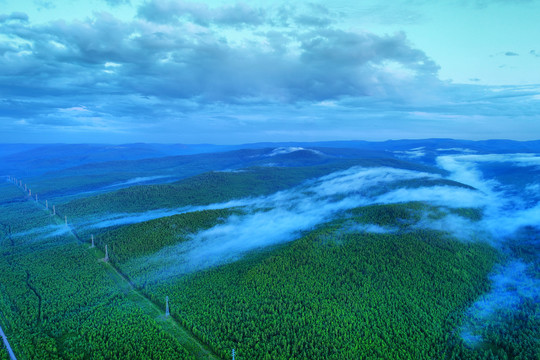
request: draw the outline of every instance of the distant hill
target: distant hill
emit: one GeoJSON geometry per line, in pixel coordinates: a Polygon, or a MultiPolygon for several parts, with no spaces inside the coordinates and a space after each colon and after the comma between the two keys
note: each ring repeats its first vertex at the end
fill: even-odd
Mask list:
{"type": "Polygon", "coordinates": [[[238,145],[186,144],[149,144],[141,143],[116,145],[104,144],[0,144],[0,175],[12,174],[21,177],[30,177],[52,171],[72,168],[88,164],[162,158],[177,156],[230,152],[246,149],[259,150],[267,149],[269,156],[274,150],[285,149],[277,155],[291,154],[279,160],[289,164],[284,166],[295,166],[294,160],[303,161],[308,156],[322,160],[316,154],[322,148],[326,149],[322,155],[353,157],[397,157],[405,158],[415,155],[409,151],[416,151],[417,156],[422,155],[424,163],[432,163],[434,158],[441,153],[458,153],[463,151],[473,153],[540,153],[540,140],[523,142],[508,140],[487,140],[479,141],[444,139],[417,139],[413,140],[391,140],[380,142],[358,141],[289,142],[242,144],[238,145]],[[286,152],[287,148],[295,151],[286,152]],[[349,149],[345,153],[342,149],[349,149]]]}

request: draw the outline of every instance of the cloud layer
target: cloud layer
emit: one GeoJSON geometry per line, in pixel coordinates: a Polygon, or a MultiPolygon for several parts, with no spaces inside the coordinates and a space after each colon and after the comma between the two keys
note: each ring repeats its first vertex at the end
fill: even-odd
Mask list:
{"type": "MultiPolygon", "coordinates": [[[[434,77],[438,67],[421,51],[412,47],[404,33],[381,36],[370,33],[356,33],[333,28],[313,21],[314,26],[298,29],[288,28],[287,19],[278,19],[279,14],[270,14],[244,4],[213,9],[203,4],[166,1],[155,1],[144,4],[139,10],[139,20],[125,22],[107,13],[97,13],[91,18],[81,21],[67,22],[59,21],[47,24],[33,25],[22,12],[3,16],[0,30],[9,37],[0,60],[2,74],[13,80],[5,95],[18,96],[39,96],[96,95],[96,91],[108,94],[126,93],[136,96],[194,100],[198,103],[233,102],[294,102],[336,99],[345,96],[361,96],[394,92],[404,82],[414,81],[416,77],[434,77]],[[386,63],[396,63],[411,76],[405,81],[396,78],[386,63]],[[240,27],[248,26],[259,28],[245,33],[241,29],[228,36],[223,35],[218,28],[223,26],[240,27]]],[[[292,21],[299,21],[289,13],[292,21]]]]}
{"type": "Polygon", "coordinates": [[[539,87],[494,87],[457,85],[438,80],[439,65],[403,31],[379,32],[351,25],[351,19],[347,12],[332,10],[322,5],[306,4],[261,6],[242,2],[211,6],[201,2],[153,0],[137,4],[121,0],[109,0],[110,10],[129,7],[136,16],[126,17],[119,12],[96,11],[85,18],[41,22],[20,11],[0,14],[0,120],[0,130],[14,141],[50,142],[189,142],[238,143],[258,141],[319,140],[362,138],[375,139],[418,137],[495,137],[502,132],[510,138],[527,139],[540,131],[538,122],[530,120],[538,113],[539,87]]]}
{"type": "MultiPolygon", "coordinates": [[[[235,205],[244,207],[246,214],[230,216],[225,223],[192,235],[188,241],[164,249],[147,257],[129,261],[125,266],[135,272],[131,276],[160,281],[175,276],[238,260],[251,251],[294,240],[300,234],[334,218],[348,209],[374,204],[390,204],[418,201],[443,207],[443,212],[433,219],[428,212],[411,228],[427,228],[437,230],[464,241],[487,241],[502,250],[507,240],[520,241],[519,231],[528,227],[539,229],[540,210],[539,197],[536,193],[534,202],[525,202],[510,189],[501,186],[496,179],[487,179],[479,168],[482,163],[504,164],[509,163],[535,168],[540,158],[536,155],[508,154],[504,155],[447,155],[438,157],[438,162],[442,168],[450,172],[449,178],[461,181],[478,189],[444,186],[429,186],[414,188],[401,187],[379,195],[375,190],[399,180],[410,179],[439,179],[439,175],[387,168],[372,168],[368,169],[356,167],[327,175],[294,189],[279,192],[270,196],[235,201],[235,205]],[[453,208],[480,208],[483,212],[483,218],[472,220],[448,211],[453,208]]],[[[466,343],[473,344],[482,341],[481,333],[485,324],[492,321],[502,313],[512,311],[526,299],[540,299],[540,288],[538,279],[530,274],[534,265],[519,259],[512,259],[499,266],[491,276],[492,289],[471,306],[461,334],[466,343]]],[[[349,224],[342,230],[349,231],[383,233],[397,230],[368,224],[359,225],[349,224]]],[[[536,188],[537,184],[533,183],[527,187],[536,188]]]]}

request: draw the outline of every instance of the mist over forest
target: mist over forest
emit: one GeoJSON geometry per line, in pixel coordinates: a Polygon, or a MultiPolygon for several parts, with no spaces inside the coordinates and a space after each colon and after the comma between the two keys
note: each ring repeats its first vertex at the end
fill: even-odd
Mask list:
{"type": "Polygon", "coordinates": [[[72,358],[74,352],[92,359],[94,355],[136,358],[136,343],[146,344],[144,357],[181,358],[228,358],[233,347],[238,358],[408,358],[535,358],[539,355],[540,295],[540,147],[537,142],[429,140],[376,143],[256,144],[186,155],[154,152],[154,157],[125,160],[115,149],[99,162],[87,162],[95,147],[71,145],[73,161],[57,162],[56,145],[35,145],[41,154],[50,153],[50,160],[28,168],[34,153],[4,145],[0,169],[4,175],[0,190],[2,271],[1,324],[16,354],[23,358],[72,358]],[[148,338],[121,337],[143,325],[148,338]],[[262,346],[259,338],[280,334],[262,346]],[[100,311],[117,303],[113,314],[100,311]],[[113,345],[101,339],[113,337],[119,343],[113,345]],[[129,312],[129,326],[121,320],[129,312]],[[384,345],[391,337],[395,346],[384,345]],[[315,325],[324,320],[328,326],[315,325]]]}

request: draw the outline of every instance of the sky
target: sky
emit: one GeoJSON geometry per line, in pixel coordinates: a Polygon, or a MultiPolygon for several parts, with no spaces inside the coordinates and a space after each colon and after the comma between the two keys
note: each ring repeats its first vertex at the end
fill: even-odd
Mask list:
{"type": "Polygon", "coordinates": [[[414,138],[500,139],[529,140],[540,139],[540,11],[540,0],[367,0],[301,1],[289,2],[273,0],[242,2],[223,0],[207,1],[135,0],[0,0],[0,143],[129,143],[133,142],[238,144],[266,141],[380,140],[414,138]]]}

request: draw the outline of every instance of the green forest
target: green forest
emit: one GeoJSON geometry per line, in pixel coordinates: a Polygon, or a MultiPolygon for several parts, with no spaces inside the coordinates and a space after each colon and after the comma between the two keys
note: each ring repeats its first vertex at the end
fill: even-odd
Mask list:
{"type": "MultiPolygon", "coordinates": [[[[455,239],[451,232],[430,230],[416,226],[425,219],[437,220],[451,214],[475,223],[482,220],[482,209],[443,207],[419,201],[359,206],[299,234],[295,240],[255,251],[233,261],[198,271],[173,272],[159,261],[159,256],[190,242],[194,234],[254,211],[268,211],[262,208],[248,210],[239,206],[221,209],[193,211],[137,223],[100,229],[85,227],[84,219],[112,213],[208,204],[246,197],[271,194],[340,168],[345,163],[299,168],[250,167],[236,172],[207,172],[170,184],[136,186],[58,204],[56,215],[12,184],[0,184],[0,323],[20,359],[231,359],[231,350],[236,349],[236,359],[532,359],[540,358],[540,307],[537,301],[525,301],[512,314],[500,313],[482,331],[482,341],[476,346],[467,345],[460,335],[470,306],[490,289],[489,277],[496,264],[504,264],[510,255],[535,262],[535,251],[519,242],[508,242],[504,250],[478,238],[475,242],[455,239]],[[379,232],[363,231],[362,225],[380,226],[379,232]],[[165,317],[165,297],[169,298],[171,317],[165,317]],[[105,244],[108,248],[109,262],[103,262],[105,244]],[[95,236],[96,248],[89,248],[91,234],[95,236]],[[74,221],[64,225],[63,214],[74,221]]],[[[421,179],[393,181],[369,190],[365,196],[374,196],[399,188],[434,186],[475,189],[448,179],[421,179]]],[[[7,353],[1,349],[0,359],[7,359],[7,353]]],[[[525,230],[523,236],[535,236],[525,230]]]]}
{"type": "MultiPolygon", "coordinates": [[[[186,206],[205,205],[233,200],[239,198],[266,195],[302,184],[304,181],[325,175],[335,171],[347,169],[353,166],[392,166],[402,169],[424,171],[432,173],[440,173],[439,169],[409,163],[390,159],[359,159],[355,160],[344,160],[328,164],[297,167],[252,167],[231,171],[218,171],[204,172],[170,184],[132,186],[127,188],[73,200],[59,205],[57,210],[74,218],[106,213],[126,213],[165,208],[173,208],[186,206]]],[[[441,179],[428,181],[432,185],[468,186],[450,180],[441,179]]],[[[427,181],[407,181],[394,183],[394,188],[404,185],[411,187],[425,186],[427,181]]]]}
{"type": "Polygon", "coordinates": [[[0,210],[1,228],[0,255],[0,322],[15,352],[23,359],[123,359],[130,358],[149,359],[191,359],[195,358],[162,328],[155,319],[149,316],[132,300],[128,290],[98,259],[102,255],[88,249],[69,234],[36,240],[33,236],[19,234],[35,226],[56,225],[57,219],[31,201],[26,201],[21,191],[9,185],[1,185],[2,203],[0,210]]]}

